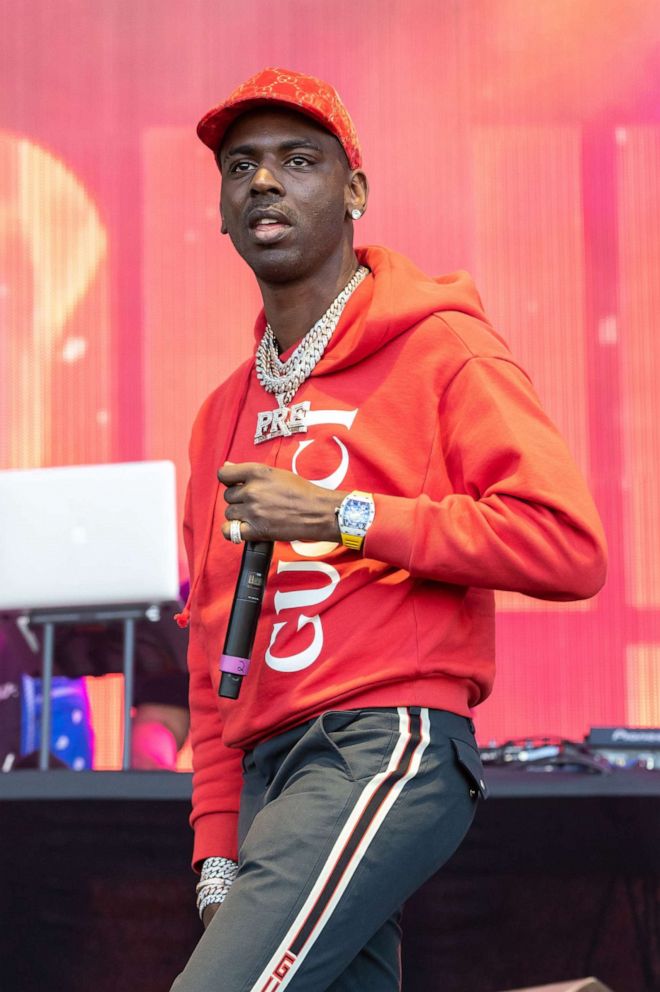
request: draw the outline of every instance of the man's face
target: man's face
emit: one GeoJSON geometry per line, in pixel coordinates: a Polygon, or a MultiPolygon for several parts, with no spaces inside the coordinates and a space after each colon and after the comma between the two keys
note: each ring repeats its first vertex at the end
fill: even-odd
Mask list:
{"type": "Polygon", "coordinates": [[[224,231],[229,234],[236,249],[262,282],[283,283],[298,280],[316,272],[334,255],[340,258],[347,243],[351,245],[352,229],[348,216],[349,209],[355,205],[354,180],[342,148],[335,137],[304,115],[283,108],[253,110],[240,117],[227,132],[218,158],[222,174],[221,211],[224,231]]]}

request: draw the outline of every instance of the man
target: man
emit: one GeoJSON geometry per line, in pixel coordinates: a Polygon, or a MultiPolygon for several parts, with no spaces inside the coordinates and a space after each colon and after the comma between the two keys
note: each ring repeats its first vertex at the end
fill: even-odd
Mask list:
{"type": "Polygon", "coordinates": [[[596,511],[568,452],[506,346],[487,323],[474,287],[465,272],[432,280],[399,254],[380,248],[353,249],[353,227],[366,209],[368,188],[354,126],[333,88],[309,76],[269,68],[246,82],[201,121],[197,133],[214,152],[221,175],[222,228],[256,276],[265,307],[256,324],[257,352],[204,403],[193,429],[185,530],[193,589],[180,623],[190,622],[191,719],[194,754],[194,865],[201,873],[197,902],[207,930],[173,989],[177,992],[392,991],[399,988],[399,912],[403,901],[451,855],[469,827],[478,797],[485,789],[470,713],[490,691],[493,674],[493,588],[560,600],[591,597],[604,582],[604,541],[596,511]],[[237,701],[218,699],[218,668],[244,540],[276,542],[251,669],[237,701]]]}

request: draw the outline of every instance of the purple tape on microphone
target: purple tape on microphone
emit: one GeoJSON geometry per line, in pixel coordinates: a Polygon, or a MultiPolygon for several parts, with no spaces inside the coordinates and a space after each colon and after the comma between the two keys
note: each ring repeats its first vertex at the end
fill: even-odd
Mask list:
{"type": "Polygon", "coordinates": [[[247,674],[250,666],[250,659],[223,654],[220,660],[220,671],[227,672],[238,675],[243,676],[247,674]]]}

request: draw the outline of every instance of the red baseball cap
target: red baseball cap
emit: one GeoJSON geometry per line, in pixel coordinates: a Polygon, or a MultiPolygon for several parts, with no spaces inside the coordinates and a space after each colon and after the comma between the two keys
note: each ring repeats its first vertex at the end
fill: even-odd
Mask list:
{"type": "Polygon", "coordinates": [[[314,119],[337,138],[344,149],[351,169],[359,168],[362,164],[362,155],[355,127],[351,118],[335,89],[317,78],[294,71],[277,68],[265,68],[237,87],[226,100],[211,110],[202,118],[197,127],[197,135],[214,153],[218,151],[226,132],[233,122],[244,113],[256,107],[273,104],[290,108],[314,119]]]}

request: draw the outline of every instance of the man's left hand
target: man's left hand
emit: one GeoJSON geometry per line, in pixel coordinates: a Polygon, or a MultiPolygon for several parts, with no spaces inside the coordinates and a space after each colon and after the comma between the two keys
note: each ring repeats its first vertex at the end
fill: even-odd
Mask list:
{"type": "Polygon", "coordinates": [[[227,505],[225,515],[227,522],[222,527],[223,536],[230,541],[230,520],[241,520],[241,538],[246,541],[317,541],[340,542],[340,537],[335,510],[347,493],[326,490],[290,472],[257,463],[225,463],[217,474],[220,482],[227,487],[224,496],[227,505]]]}

